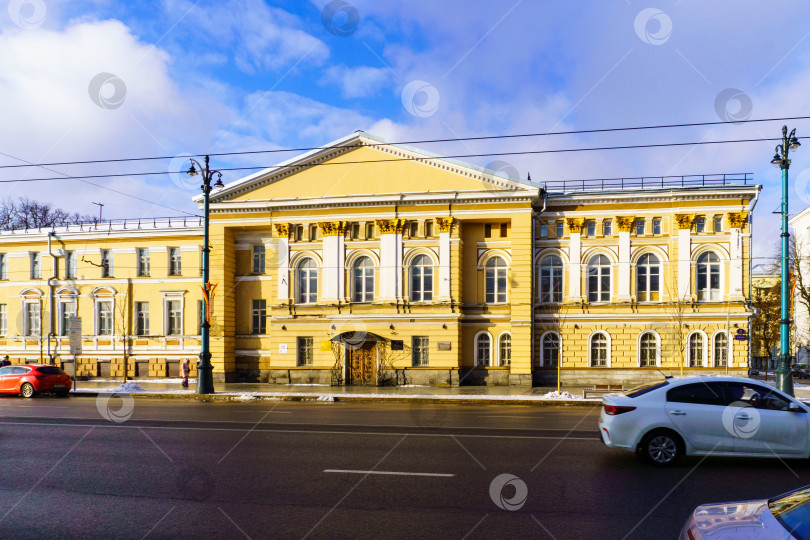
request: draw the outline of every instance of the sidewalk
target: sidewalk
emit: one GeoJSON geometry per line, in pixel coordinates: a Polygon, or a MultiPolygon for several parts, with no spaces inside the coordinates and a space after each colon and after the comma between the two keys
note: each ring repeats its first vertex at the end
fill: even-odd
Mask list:
{"type": "MultiPolygon", "coordinates": [[[[196,379],[190,379],[188,390],[181,387],[181,378],[156,380],[148,379],[129,380],[126,387],[121,387],[122,381],[112,379],[85,381],[78,381],[71,395],[95,396],[112,393],[127,393],[134,396],[196,399],[212,399],[230,401],[265,399],[273,400],[362,401],[388,401],[462,403],[519,404],[593,405],[601,402],[601,397],[583,398],[583,387],[564,386],[561,395],[556,395],[556,387],[470,386],[455,387],[409,386],[383,387],[311,385],[280,385],[264,383],[214,383],[215,395],[197,396],[196,391],[196,379]]],[[[810,400],[810,385],[794,382],[795,394],[798,399],[810,400]]],[[[765,384],[774,384],[772,379],[765,384]]]]}

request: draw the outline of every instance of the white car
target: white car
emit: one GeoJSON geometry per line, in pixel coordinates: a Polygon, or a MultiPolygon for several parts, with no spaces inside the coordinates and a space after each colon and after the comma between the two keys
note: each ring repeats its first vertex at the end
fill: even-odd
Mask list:
{"type": "Polygon", "coordinates": [[[810,458],[810,407],[767,385],[747,378],[722,376],[699,376],[670,378],[641,385],[622,394],[604,395],[599,427],[601,439],[608,447],[634,452],[654,465],[665,466],[673,464],[683,455],[745,456],[759,457],[810,458]]]}

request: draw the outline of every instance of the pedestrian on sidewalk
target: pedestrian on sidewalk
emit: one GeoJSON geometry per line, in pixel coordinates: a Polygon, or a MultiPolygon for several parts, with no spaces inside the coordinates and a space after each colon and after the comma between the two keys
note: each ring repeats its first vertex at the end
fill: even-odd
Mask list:
{"type": "Polygon", "coordinates": [[[0,367],[8,366],[12,364],[11,363],[8,355],[5,355],[0,363],[0,367]]]}
{"type": "Polygon", "coordinates": [[[187,388],[189,384],[188,382],[190,370],[190,366],[189,359],[185,358],[181,365],[181,370],[183,378],[181,385],[185,388],[187,388]]]}

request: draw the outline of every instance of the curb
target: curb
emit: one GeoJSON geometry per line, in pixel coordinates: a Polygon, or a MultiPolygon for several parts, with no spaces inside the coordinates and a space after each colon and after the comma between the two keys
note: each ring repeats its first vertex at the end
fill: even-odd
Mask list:
{"type": "MultiPolygon", "coordinates": [[[[253,394],[209,394],[207,395],[137,392],[128,394],[136,398],[181,399],[208,402],[238,402],[247,403],[257,401],[278,401],[321,402],[327,403],[340,402],[377,402],[463,404],[520,405],[541,406],[596,406],[602,403],[602,399],[593,399],[563,400],[534,398],[516,399],[504,399],[497,396],[488,397],[480,396],[471,397],[451,396],[439,396],[427,398],[419,396],[379,395],[346,395],[299,393],[253,394]]],[[[96,398],[100,395],[114,395],[110,392],[79,392],[68,394],[72,397],[91,397],[96,398]]]]}

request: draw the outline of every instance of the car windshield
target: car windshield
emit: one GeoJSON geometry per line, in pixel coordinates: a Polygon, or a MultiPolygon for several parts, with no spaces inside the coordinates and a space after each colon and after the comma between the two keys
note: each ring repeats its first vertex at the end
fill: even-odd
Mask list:
{"type": "Polygon", "coordinates": [[[37,369],[38,372],[45,374],[60,374],[64,373],[63,370],[57,367],[53,366],[45,366],[37,369]]]}
{"type": "Polygon", "coordinates": [[[784,528],[789,531],[797,540],[810,540],[810,485],[800,489],[778,497],[773,499],[769,500],[769,509],[784,528]]]}
{"type": "Polygon", "coordinates": [[[631,389],[624,392],[624,394],[632,398],[638,397],[654,390],[668,385],[669,384],[667,380],[661,381],[656,381],[644,383],[631,389]]]}

